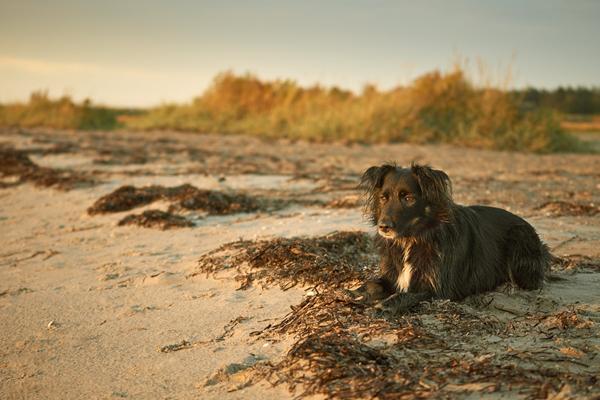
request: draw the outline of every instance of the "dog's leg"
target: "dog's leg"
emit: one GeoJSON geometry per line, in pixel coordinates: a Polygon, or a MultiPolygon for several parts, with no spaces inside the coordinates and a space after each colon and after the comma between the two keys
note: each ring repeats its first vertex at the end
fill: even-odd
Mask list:
{"type": "Polygon", "coordinates": [[[349,295],[354,298],[359,298],[363,301],[368,302],[373,302],[378,301],[384,299],[388,297],[394,293],[394,289],[393,284],[384,278],[379,278],[374,280],[370,280],[366,282],[358,288],[353,290],[349,291],[349,295]]]}
{"type": "Polygon", "coordinates": [[[379,265],[381,275],[379,278],[366,281],[366,282],[357,289],[348,293],[354,298],[359,298],[365,302],[370,303],[384,299],[395,293],[396,291],[395,283],[397,279],[397,271],[390,257],[383,255],[380,260],[379,265]]]}
{"type": "Polygon", "coordinates": [[[505,251],[508,270],[511,281],[523,289],[530,290],[537,289],[542,286],[545,273],[549,270],[550,260],[551,257],[545,244],[542,243],[534,229],[528,225],[520,225],[510,229],[507,236],[505,251]]]}
{"type": "Polygon", "coordinates": [[[395,293],[379,303],[374,307],[380,310],[394,314],[398,314],[406,312],[417,305],[421,302],[432,298],[432,294],[425,292],[419,292],[415,293],[395,293]]]}

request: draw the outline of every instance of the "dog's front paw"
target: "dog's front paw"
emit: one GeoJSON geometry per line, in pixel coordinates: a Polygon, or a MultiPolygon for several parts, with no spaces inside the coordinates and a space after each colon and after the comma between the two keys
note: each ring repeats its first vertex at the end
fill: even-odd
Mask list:
{"type": "Polygon", "coordinates": [[[344,289],[343,292],[354,300],[361,301],[367,294],[366,290],[364,289],[364,285],[354,289],[344,289]]]}
{"type": "Polygon", "coordinates": [[[382,300],[377,301],[374,305],[374,309],[381,313],[395,313],[397,306],[400,301],[399,299],[401,295],[400,293],[396,293],[382,300]]]}
{"type": "Polygon", "coordinates": [[[385,291],[383,287],[376,281],[367,281],[362,285],[358,288],[344,291],[349,296],[354,300],[359,302],[371,304],[386,298],[389,295],[385,291]]]}
{"type": "Polygon", "coordinates": [[[426,293],[396,293],[378,302],[374,306],[378,312],[391,315],[395,315],[408,312],[422,301],[430,297],[430,295],[426,293]]]}

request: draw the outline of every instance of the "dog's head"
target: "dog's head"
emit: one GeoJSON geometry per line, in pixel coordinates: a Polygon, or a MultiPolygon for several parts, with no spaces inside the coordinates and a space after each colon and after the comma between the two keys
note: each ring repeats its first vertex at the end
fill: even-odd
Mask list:
{"type": "Polygon", "coordinates": [[[411,237],[418,237],[443,223],[449,223],[452,201],[450,178],[442,171],[433,169],[428,166],[413,164],[408,168],[403,168],[390,164],[383,165],[371,167],[363,174],[359,188],[363,190],[366,198],[365,207],[365,212],[370,218],[373,224],[377,226],[379,235],[389,240],[411,237]]]}

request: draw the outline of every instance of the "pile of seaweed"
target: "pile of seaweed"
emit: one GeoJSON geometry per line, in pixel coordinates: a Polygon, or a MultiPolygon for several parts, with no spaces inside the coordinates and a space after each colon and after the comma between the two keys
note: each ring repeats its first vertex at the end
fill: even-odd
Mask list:
{"type": "Polygon", "coordinates": [[[42,167],[31,161],[26,151],[17,150],[13,148],[0,146],[0,177],[17,177],[19,180],[9,183],[0,183],[0,187],[16,186],[22,183],[29,182],[37,186],[48,187],[53,187],[64,190],[69,190],[81,186],[93,184],[96,182],[89,177],[69,170],[57,169],[42,167]]]}
{"type": "Polygon", "coordinates": [[[339,291],[331,291],[308,298],[277,324],[254,334],[259,337],[276,339],[282,334],[292,335],[297,339],[283,359],[276,363],[262,362],[254,366],[252,383],[264,378],[273,385],[286,384],[290,391],[303,396],[320,394],[330,398],[450,398],[462,395],[499,392],[534,398],[546,398],[557,393],[582,395],[596,392],[597,378],[590,356],[584,356],[578,345],[571,346],[571,341],[583,337],[589,337],[593,323],[578,310],[564,311],[548,314],[534,314],[506,320],[493,317],[485,307],[478,309],[469,305],[444,301],[424,302],[414,313],[393,317],[380,315],[339,291]],[[541,340],[551,338],[560,345],[550,342],[544,347],[513,348],[505,343],[515,337],[525,337],[538,334],[541,340]]]}
{"type": "Polygon", "coordinates": [[[88,210],[89,215],[119,212],[125,211],[152,203],[159,200],[165,200],[172,203],[169,211],[186,210],[202,210],[212,215],[222,215],[246,212],[252,212],[260,209],[262,205],[259,199],[240,193],[228,193],[211,190],[199,189],[189,184],[184,184],[176,187],[167,187],[155,185],[143,187],[123,186],[97,200],[88,210]]]}
{"type": "Polygon", "coordinates": [[[250,334],[256,340],[275,342],[291,336],[294,341],[289,351],[279,360],[258,361],[230,371],[220,371],[219,382],[234,383],[234,390],[265,380],[274,385],[284,384],[297,396],[323,395],[328,398],[452,398],[495,393],[516,397],[539,398],[597,395],[597,361],[588,350],[589,340],[598,330],[583,308],[560,309],[556,304],[544,310],[543,294],[527,292],[516,296],[532,308],[510,308],[502,302],[514,297],[498,292],[474,296],[461,303],[442,300],[421,303],[410,313],[396,316],[384,313],[350,295],[344,288],[371,275],[374,269],[372,241],[367,234],[358,232],[337,232],[323,237],[263,240],[255,242],[241,241],[228,244],[201,258],[198,272],[210,274],[225,269],[237,269],[242,290],[257,280],[264,285],[278,284],[283,290],[298,284],[312,287],[301,303],[293,307],[283,319],[250,334]],[[534,334],[535,340],[520,342],[518,338],[529,338],[534,334]]]}
{"type": "Polygon", "coordinates": [[[363,232],[335,232],[325,236],[312,238],[278,238],[270,240],[250,241],[238,241],[226,244],[215,250],[204,255],[199,261],[198,269],[193,275],[214,273],[224,269],[236,268],[238,272],[236,279],[241,283],[240,289],[245,289],[251,286],[253,281],[260,281],[265,286],[277,282],[284,291],[298,284],[329,288],[345,286],[364,278],[375,266],[373,243],[369,235],[363,232]]]}
{"type": "Polygon", "coordinates": [[[189,227],[194,226],[193,222],[182,216],[159,210],[147,210],[140,214],[131,214],[120,220],[118,224],[119,226],[128,225],[135,225],[148,228],[157,228],[161,230],[165,230],[174,228],[189,227]]]}

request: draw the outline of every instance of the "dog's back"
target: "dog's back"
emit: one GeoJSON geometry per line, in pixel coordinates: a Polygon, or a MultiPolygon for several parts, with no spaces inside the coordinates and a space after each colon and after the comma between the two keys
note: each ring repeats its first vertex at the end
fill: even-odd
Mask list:
{"type": "Polygon", "coordinates": [[[485,206],[456,206],[454,224],[451,229],[461,240],[451,240],[453,250],[443,245],[447,259],[442,261],[442,267],[445,273],[441,287],[441,297],[457,300],[473,294],[491,290],[506,282],[511,282],[526,290],[537,289],[542,286],[545,272],[549,269],[550,257],[548,249],[541,241],[534,228],[527,222],[518,216],[502,209],[485,206]]]}

